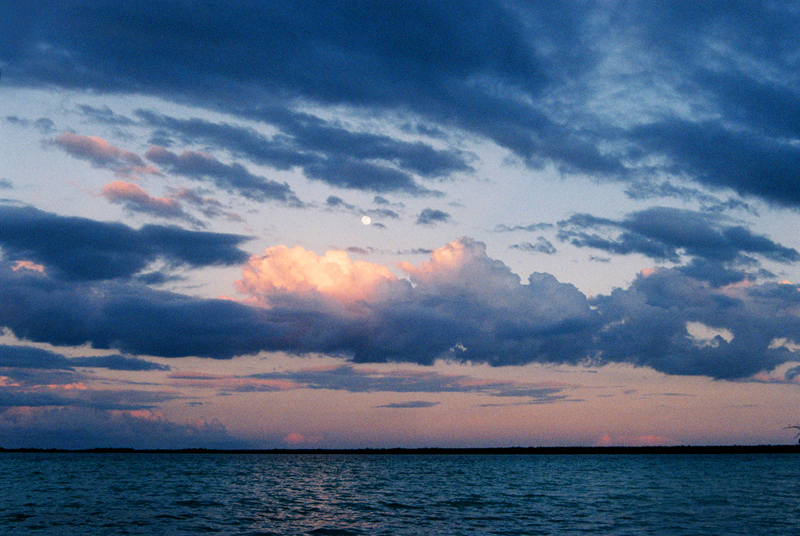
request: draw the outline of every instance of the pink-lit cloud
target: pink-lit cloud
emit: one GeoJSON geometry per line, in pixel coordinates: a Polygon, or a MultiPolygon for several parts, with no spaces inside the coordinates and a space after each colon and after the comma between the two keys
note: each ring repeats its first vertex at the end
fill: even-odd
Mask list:
{"type": "Polygon", "coordinates": [[[139,185],[131,182],[121,181],[116,181],[106,185],[101,190],[99,194],[110,202],[123,205],[126,209],[136,212],[145,213],[162,218],[184,220],[198,226],[204,226],[199,220],[184,210],[185,204],[199,211],[204,216],[208,218],[215,218],[222,217],[230,221],[243,221],[241,216],[225,210],[221,202],[213,197],[203,197],[193,190],[185,187],[171,189],[166,197],[155,197],[150,195],[139,185]]]}
{"type": "Polygon", "coordinates": [[[147,174],[159,176],[160,172],[156,167],[148,164],[137,154],[120,148],[99,137],[81,135],[69,132],[65,132],[49,143],[62,149],[72,156],[81,159],[91,162],[94,166],[114,170],[119,176],[130,177],[147,174]]]}
{"type": "Polygon", "coordinates": [[[636,436],[630,436],[622,435],[613,437],[607,434],[603,434],[595,443],[596,446],[652,446],[667,445],[673,443],[669,438],[663,436],[651,434],[647,434],[636,436]]]}
{"type": "Polygon", "coordinates": [[[292,248],[280,245],[267,249],[263,255],[251,257],[243,269],[243,278],[235,283],[238,291],[252,296],[252,303],[263,306],[269,306],[281,297],[289,294],[298,295],[316,295],[348,305],[358,302],[374,300],[381,287],[398,281],[397,277],[385,266],[359,260],[352,261],[345,251],[328,251],[321,257],[299,246],[292,248]]]}
{"type": "Polygon", "coordinates": [[[146,191],[136,184],[123,181],[116,181],[104,186],[99,194],[110,202],[124,205],[130,210],[146,213],[165,218],[186,219],[191,217],[182,210],[179,201],[170,198],[150,196],[146,191]]]}
{"type": "Polygon", "coordinates": [[[63,389],[64,390],[74,390],[85,391],[89,388],[82,382],[73,382],[75,383],[59,384],[49,384],[44,387],[55,390],[63,389]]]}
{"type": "Polygon", "coordinates": [[[293,432],[286,435],[283,440],[286,443],[293,446],[298,446],[300,445],[318,443],[322,439],[317,436],[307,436],[303,434],[297,432],[293,432]]]}
{"type": "Polygon", "coordinates": [[[12,266],[12,270],[15,272],[22,270],[26,270],[35,271],[40,273],[44,273],[45,269],[43,265],[31,261],[23,260],[19,260],[12,266]]]}
{"type": "Polygon", "coordinates": [[[578,362],[585,357],[592,316],[586,297],[571,285],[563,284],[548,274],[533,274],[526,285],[505,264],[487,257],[484,244],[464,237],[432,252],[431,261],[417,267],[403,262],[399,267],[408,274],[410,281],[396,277],[387,267],[363,261],[353,261],[342,251],[328,252],[321,257],[300,247],[276,246],[267,250],[264,255],[251,257],[243,269],[243,278],[236,283],[237,290],[249,296],[250,303],[277,310],[286,308],[320,320],[320,326],[297,325],[292,332],[299,346],[324,344],[327,351],[352,353],[357,361],[412,360],[427,364],[441,358],[508,364],[536,361],[578,362]]]}
{"type": "Polygon", "coordinates": [[[21,384],[14,380],[13,380],[8,376],[0,376],[0,387],[19,387],[22,385],[21,384]]]}

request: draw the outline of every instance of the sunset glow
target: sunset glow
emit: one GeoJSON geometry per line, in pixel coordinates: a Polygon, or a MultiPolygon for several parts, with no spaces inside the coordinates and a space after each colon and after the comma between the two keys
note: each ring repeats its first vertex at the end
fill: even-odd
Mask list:
{"type": "Polygon", "coordinates": [[[749,3],[551,2],[173,2],[69,0],[57,3],[17,2],[1,21],[0,69],[0,447],[324,448],[458,446],[791,444],[800,413],[800,108],[800,13],[792,2],[749,3]]]}

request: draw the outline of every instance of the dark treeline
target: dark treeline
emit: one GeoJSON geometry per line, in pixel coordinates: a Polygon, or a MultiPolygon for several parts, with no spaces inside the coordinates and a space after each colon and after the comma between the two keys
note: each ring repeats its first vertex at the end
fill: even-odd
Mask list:
{"type": "Polygon", "coordinates": [[[609,454],[613,455],[626,454],[751,454],[770,453],[775,454],[796,453],[800,454],[800,445],[728,445],[726,446],[627,446],[579,447],[513,447],[491,448],[387,448],[337,449],[208,449],[204,448],[164,449],[105,448],[82,449],[0,448],[0,452],[53,453],[132,453],[195,454],[306,454],[325,455],[329,454],[380,455],[584,455],[609,454]]]}

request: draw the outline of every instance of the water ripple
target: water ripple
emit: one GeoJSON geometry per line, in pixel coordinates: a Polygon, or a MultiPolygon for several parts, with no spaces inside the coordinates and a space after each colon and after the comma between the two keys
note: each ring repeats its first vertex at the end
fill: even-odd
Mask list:
{"type": "Polygon", "coordinates": [[[0,534],[85,534],[176,535],[205,534],[264,536],[291,535],[335,536],[382,535],[536,535],[574,534],[745,535],[767,533],[797,533],[800,526],[800,472],[795,455],[684,455],[480,456],[458,455],[426,456],[243,454],[1,453],[0,458],[0,534]]]}

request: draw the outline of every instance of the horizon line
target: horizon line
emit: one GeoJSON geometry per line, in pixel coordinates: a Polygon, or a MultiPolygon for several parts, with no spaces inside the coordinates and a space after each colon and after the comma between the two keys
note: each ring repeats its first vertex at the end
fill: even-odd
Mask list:
{"type": "Polygon", "coordinates": [[[710,445],[634,446],[553,446],[531,447],[448,447],[330,448],[323,448],[226,449],[197,447],[170,449],[119,447],[102,447],[78,449],[22,447],[18,448],[8,448],[0,447],[0,453],[77,453],[186,454],[299,454],[410,455],[423,455],[534,454],[538,455],[569,454],[713,454],[800,453],[800,444],[765,445],[710,445]]]}

